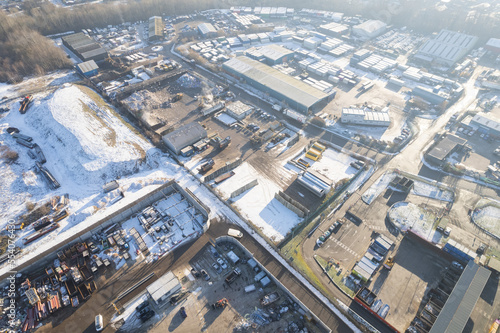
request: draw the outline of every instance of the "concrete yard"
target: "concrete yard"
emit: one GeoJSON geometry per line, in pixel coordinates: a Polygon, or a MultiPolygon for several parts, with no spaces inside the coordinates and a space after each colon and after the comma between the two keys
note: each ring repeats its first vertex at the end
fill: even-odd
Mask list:
{"type": "Polygon", "coordinates": [[[419,310],[426,304],[421,302],[427,292],[439,283],[440,277],[450,262],[440,257],[437,253],[406,237],[405,237],[393,251],[390,255],[394,256],[395,260],[395,264],[390,271],[381,267],[373,277],[369,287],[378,297],[385,304],[389,305],[390,309],[386,319],[389,323],[399,330],[404,331],[409,325],[419,310]]]}

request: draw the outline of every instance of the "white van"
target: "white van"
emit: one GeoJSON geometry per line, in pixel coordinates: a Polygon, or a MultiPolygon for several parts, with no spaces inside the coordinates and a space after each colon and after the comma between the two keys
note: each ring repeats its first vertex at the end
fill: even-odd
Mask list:
{"type": "Polygon", "coordinates": [[[243,237],[243,233],[240,231],[236,229],[229,228],[228,233],[228,235],[236,238],[241,238],[243,237]]]}
{"type": "Polygon", "coordinates": [[[100,314],[95,317],[95,327],[96,331],[102,331],[103,329],[103,318],[101,314],[100,314]]]}
{"type": "Polygon", "coordinates": [[[246,293],[252,292],[256,290],[256,288],[254,284],[253,284],[246,286],[244,289],[246,293]]]}

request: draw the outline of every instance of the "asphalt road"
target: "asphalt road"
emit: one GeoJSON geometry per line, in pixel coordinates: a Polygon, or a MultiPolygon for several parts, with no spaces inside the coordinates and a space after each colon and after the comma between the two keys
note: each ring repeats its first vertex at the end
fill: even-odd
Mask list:
{"type": "MultiPolygon", "coordinates": [[[[209,241],[223,235],[227,235],[227,231],[230,225],[221,222],[212,224],[207,233],[191,243],[181,247],[166,255],[154,263],[150,264],[142,262],[127,267],[104,279],[97,282],[98,290],[92,297],[75,310],[71,308],[67,308],[61,311],[56,315],[49,317],[52,321],[38,330],[38,332],[95,332],[94,325],[94,317],[98,314],[103,314],[105,326],[104,332],[115,332],[109,323],[115,311],[112,304],[116,297],[152,272],[156,276],[120,302],[123,304],[145,289],[147,285],[165,273],[189,262],[209,241]]],[[[287,288],[327,325],[334,332],[353,332],[350,328],[334,314],[332,310],[304,286],[297,277],[292,274],[250,235],[243,230],[244,236],[240,241],[254,256],[262,264],[287,288]]]]}

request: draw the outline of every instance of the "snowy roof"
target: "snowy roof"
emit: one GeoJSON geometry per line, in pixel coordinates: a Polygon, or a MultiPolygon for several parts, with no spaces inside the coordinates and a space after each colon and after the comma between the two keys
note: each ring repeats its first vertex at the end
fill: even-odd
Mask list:
{"type": "Polygon", "coordinates": [[[216,31],[215,27],[210,23],[203,23],[198,25],[198,28],[202,34],[213,33],[217,32],[216,31]]]}
{"type": "Polygon", "coordinates": [[[276,61],[282,58],[282,57],[289,56],[294,54],[294,52],[283,47],[279,45],[273,44],[263,47],[259,50],[262,55],[268,59],[273,60],[271,61],[276,61]]]}
{"type": "Polygon", "coordinates": [[[418,51],[418,54],[422,54],[453,63],[457,61],[473,48],[478,39],[477,37],[444,29],[433,39],[429,40],[422,45],[418,51]]]}
{"type": "Polygon", "coordinates": [[[370,35],[374,34],[380,31],[381,33],[387,26],[387,24],[379,20],[369,20],[355,26],[354,27],[353,31],[359,33],[370,35]]]}
{"type": "Polygon", "coordinates": [[[94,60],[90,60],[76,65],[78,68],[82,73],[86,73],[90,72],[99,68],[97,64],[96,64],[94,60]]]}
{"type": "Polygon", "coordinates": [[[175,293],[181,289],[181,285],[179,281],[172,272],[168,272],[157,280],[151,284],[146,288],[149,293],[154,301],[158,303],[161,298],[166,296],[167,297],[175,293]]]}
{"type": "Polygon", "coordinates": [[[207,137],[207,131],[200,124],[196,122],[192,122],[181,127],[163,136],[163,140],[175,150],[178,152],[179,151],[187,146],[207,137]]]}
{"type": "Polygon", "coordinates": [[[473,117],[472,121],[480,125],[494,130],[500,132],[500,123],[499,119],[495,118],[493,115],[484,113],[479,113],[481,114],[477,114],[473,117]]]}
{"type": "Polygon", "coordinates": [[[239,101],[235,101],[235,102],[230,104],[227,106],[226,107],[227,110],[235,115],[245,115],[253,109],[253,107],[243,103],[244,102],[239,101]]]}
{"type": "Polygon", "coordinates": [[[240,74],[263,85],[279,94],[297,102],[309,108],[320,101],[329,96],[321,91],[301,81],[282,73],[275,69],[264,64],[244,56],[240,56],[232,59],[223,64],[223,68],[240,74]]]}

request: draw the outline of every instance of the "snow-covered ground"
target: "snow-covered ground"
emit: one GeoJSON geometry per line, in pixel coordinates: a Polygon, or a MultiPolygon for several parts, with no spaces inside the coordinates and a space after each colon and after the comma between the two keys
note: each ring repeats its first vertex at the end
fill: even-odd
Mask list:
{"type": "Polygon", "coordinates": [[[341,180],[346,178],[351,179],[356,173],[358,171],[349,164],[358,160],[348,155],[333,149],[327,148],[323,153],[321,159],[315,162],[309,159],[305,158],[305,154],[300,158],[306,159],[311,163],[310,169],[316,171],[332,180],[335,183],[341,180]]]}
{"type": "Polygon", "coordinates": [[[500,202],[490,199],[485,198],[479,202],[474,210],[472,217],[475,223],[484,229],[500,238],[500,202]]]}
{"type": "Polygon", "coordinates": [[[413,194],[443,201],[453,202],[454,198],[454,194],[451,191],[439,188],[438,186],[419,181],[414,181],[414,186],[412,190],[412,194],[413,194]]]}
{"type": "Polygon", "coordinates": [[[422,208],[421,208],[414,204],[407,202],[398,202],[389,210],[388,215],[397,228],[404,232],[410,229],[419,236],[431,242],[438,243],[441,238],[441,233],[433,229],[434,223],[434,215],[422,208]]]}
{"type": "MultiPolygon", "coordinates": [[[[0,186],[0,218],[5,222],[25,210],[25,203],[29,201],[34,203],[47,200],[50,196],[68,193],[70,200],[69,210],[74,214],[60,223],[63,231],[67,225],[76,225],[105,205],[116,196],[116,192],[101,194],[102,185],[111,180],[130,176],[142,170],[150,170],[160,164],[160,152],[135,132],[130,125],[121,120],[109,106],[94,92],[87,88],[69,84],[65,86],[48,95],[36,94],[34,101],[25,116],[18,112],[19,102],[12,103],[10,112],[0,121],[0,142],[19,154],[19,159],[13,164],[1,163],[0,174],[3,180],[0,186]],[[17,127],[21,133],[32,137],[34,142],[40,146],[47,160],[44,165],[62,186],[55,191],[50,190],[41,175],[34,172],[35,161],[27,155],[29,149],[16,143],[14,138],[5,131],[9,127],[17,127]]],[[[125,180],[121,186],[130,186],[135,182],[125,180]]],[[[140,188],[147,184],[134,184],[134,186],[140,188]]]]}
{"type": "Polygon", "coordinates": [[[362,196],[362,200],[369,205],[370,204],[387,188],[390,183],[396,176],[396,174],[392,172],[387,173],[387,172],[380,176],[377,180],[377,181],[372,184],[372,186],[365,191],[362,196]]]}
{"type": "Polygon", "coordinates": [[[233,198],[233,202],[243,216],[247,217],[250,221],[272,240],[277,242],[281,241],[284,237],[293,227],[299,223],[302,219],[279,202],[274,196],[281,188],[271,180],[260,173],[249,164],[245,162],[235,169],[234,168],[235,175],[221,183],[216,188],[224,198],[229,198],[232,192],[256,179],[258,180],[258,185],[233,198]]]}

